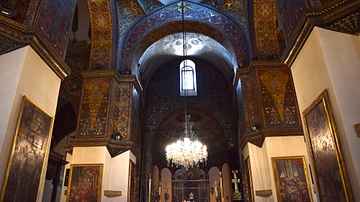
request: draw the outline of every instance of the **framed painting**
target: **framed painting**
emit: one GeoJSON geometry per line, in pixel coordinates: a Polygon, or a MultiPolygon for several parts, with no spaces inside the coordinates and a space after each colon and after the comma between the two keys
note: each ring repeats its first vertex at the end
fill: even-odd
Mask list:
{"type": "Polygon", "coordinates": [[[40,191],[39,186],[43,175],[45,158],[50,140],[50,130],[52,126],[52,116],[46,112],[24,95],[21,107],[14,138],[11,152],[5,178],[0,201],[37,201],[38,196],[40,191]]]}
{"type": "Polygon", "coordinates": [[[334,120],[333,115],[328,96],[327,90],[324,90],[307,109],[304,110],[303,115],[305,130],[306,130],[305,135],[311,158],[314,176],[318,194],[320,201],[353,201],[352,191],[348,179],[347,170],[343,158],[339,143],[334,120]]]}
{"type": "Polygon", "coordinates": [[[67,192],[67,202],[76,201],[99,202],[101,201],[101,193],[103,164],[71,164],[70,167],[69,182],[67,192]]]}
{"type": "Polygon", "coordinates": [[[291,157],[272,157],[272,164],[274,172],[275,181],[278,201],[285,202],[297,201],[310,202],[312,201],[312,197],[311,192],[304,156],[295,156],[291,157]]]}
{"type": "Polygon", "coordinates": [[[254,199],[253,186],[252,177],[251,168],[250,159],[248,156],[245,161],[245,176],[243,181],[244,197],[244,202],[252,202],[256,201],[254,199]]]}

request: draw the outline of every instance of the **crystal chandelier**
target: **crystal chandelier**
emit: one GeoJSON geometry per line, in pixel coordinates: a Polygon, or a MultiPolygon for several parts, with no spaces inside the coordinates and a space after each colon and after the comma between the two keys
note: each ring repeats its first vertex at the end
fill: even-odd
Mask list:
{"type": "Polygon", "coordinates": [[[166,146],[166,160],[168,163],[168,165],[177,166],[175,167],[183,166],[186,170],[191,167],[197,166],[201,163],[206,162],[208,154],[206,145],[204,145],[199,141],[193,128],[193,124],[190,120],[190,115],[185,114],[185,124],[184,122],[185,129],[184,133],[177,142],[166,146]]]}
{"type": "MultiPolygon", "coordinates": [[[[199,141],[195,132],[193,129],[193,124],[190,120],[190,115],[187,114],[186,108],[186,104],[187,90],[185,90],[185,114],[184,131],[179,140],[175,143],[166,146],[166,160],[169,166],[174,166],[178,167],[181,166],[187,169],[196,165],[206,162],[208,154],[206,145],[204,145],[199,141]]],[[[184,5],[184,0],[180,3],[178,5],[181,10],[182,15],[183,35],[183,56],[186,57],[186,40],[185,21],[184,17],[185,9],[188,5],[184,5]]],[[[184,63],[185,67],[187,65],[184,63]]]]}

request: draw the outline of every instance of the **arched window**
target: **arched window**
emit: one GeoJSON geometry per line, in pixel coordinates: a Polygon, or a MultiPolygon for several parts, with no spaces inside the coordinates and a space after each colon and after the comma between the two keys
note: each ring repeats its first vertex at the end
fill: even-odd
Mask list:
{"type": "Polygon", "coordinates": [[[196,75],[196,71],[195,64],[193,61],[186,59],[188,60],[183,60],[180,64],[180,95],[183,96],[196,96],[197,94],[196,75]]]}

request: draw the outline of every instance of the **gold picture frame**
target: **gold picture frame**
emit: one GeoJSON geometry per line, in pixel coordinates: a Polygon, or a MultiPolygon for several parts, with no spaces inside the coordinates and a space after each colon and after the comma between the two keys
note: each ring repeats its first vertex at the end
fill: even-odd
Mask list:
{"type": "Polygon", "coordinates": [[[312,164],[314,177],[320,202],[321,201],[353,201],[353,197],[350,184],[348,178],[347,170],[344,161],[341,149],[339,142],[332,111],[327,90],[324,90],[310,105],[310,106],[303,111],[303,117],[305,129],[305,136],[312,164]]]}
{"type": "Polygon", "coordinates": [[[101,202],[102,180],[103,168],[103,164],[71,164],[70,167],[69,181],[67,193],[67,199],[66,197],[67,202],[76,201],[101,202]]]}
{"type": "Polygon", "coordinates": [[[272,166],[273,166],[275,182],[276,186],[277,198],[279,202],[284,201],[296,201],[311,202],[313,201],[311,191],[306,165],[305,161],[304,156],[291,156],[287,157],[272,157],[272,166]]]}
{"type": "Polygon", "coordinates": [[[53,117],[26,96],[23,96],[21,108],[15,133],[11,152],[4,182],[0,201],[37,201],[40,190],[40,182],[43,176],[46,155],[48,152],[48,146],[51,139],[50,136],[50,132],[53,121],[52,122],[53,117]]]}
{"type": "Polygon", "coordinates": [[[244,180],[246,184],[244,185],[243,185],[246,190],[244,190],[244,201],[247,202],[253,202],[255,201],[254,197],[253,184],[252,177],[251,166],[250,159],[248,156],[245,161],[245,176],[244,180]]]}

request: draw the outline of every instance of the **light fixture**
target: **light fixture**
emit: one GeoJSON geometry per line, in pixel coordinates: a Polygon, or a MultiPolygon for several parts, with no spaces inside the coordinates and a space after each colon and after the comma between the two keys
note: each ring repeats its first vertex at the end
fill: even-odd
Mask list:
{"type": "Polygon", "coordinates": [[[6,0],[1,4],[0,5],[0,14],[9,18],[16,17],[17,15],[17,9],[15,9],[15,5],[13,5],[8,1],[10,0],[6,0]]]}
{"type": "MultiPolygon", "coordinates": [[[[180,138],[177,142],[167,145],[166,150],[166,160],[169,166],[183,167],[186,169],[191,168],[207,161],[208,154],[206,145],[204,145],[199,141],[195,132],[193,129],[194,122],[190,122],[190,115],[187,114],[186,100],[187,94],[187,90],[186,89],[185,98],[185,114],[184,127],[184,131],[180,138]]],[[[183,27],[183,55],[186,60],[186,42],[185,21],[184,17],[185,9],[185,5],[183,0],[179,6],[181,7],[183,27]]]]}
{"type": "Polygon", "coordinates": [[[184,167],[186,170],[195,166],[197,166],[201,163],[206,163],[208,155],[206,145],[203,145],[198,139],[193,129],[193,124],[190,120],[190,115],[185,114],[185,120],[184,127],[185,125],[185,130],[178,141],[169,145],[167,145],[166,150],[166,159],[169,166],[184,167]]]}

